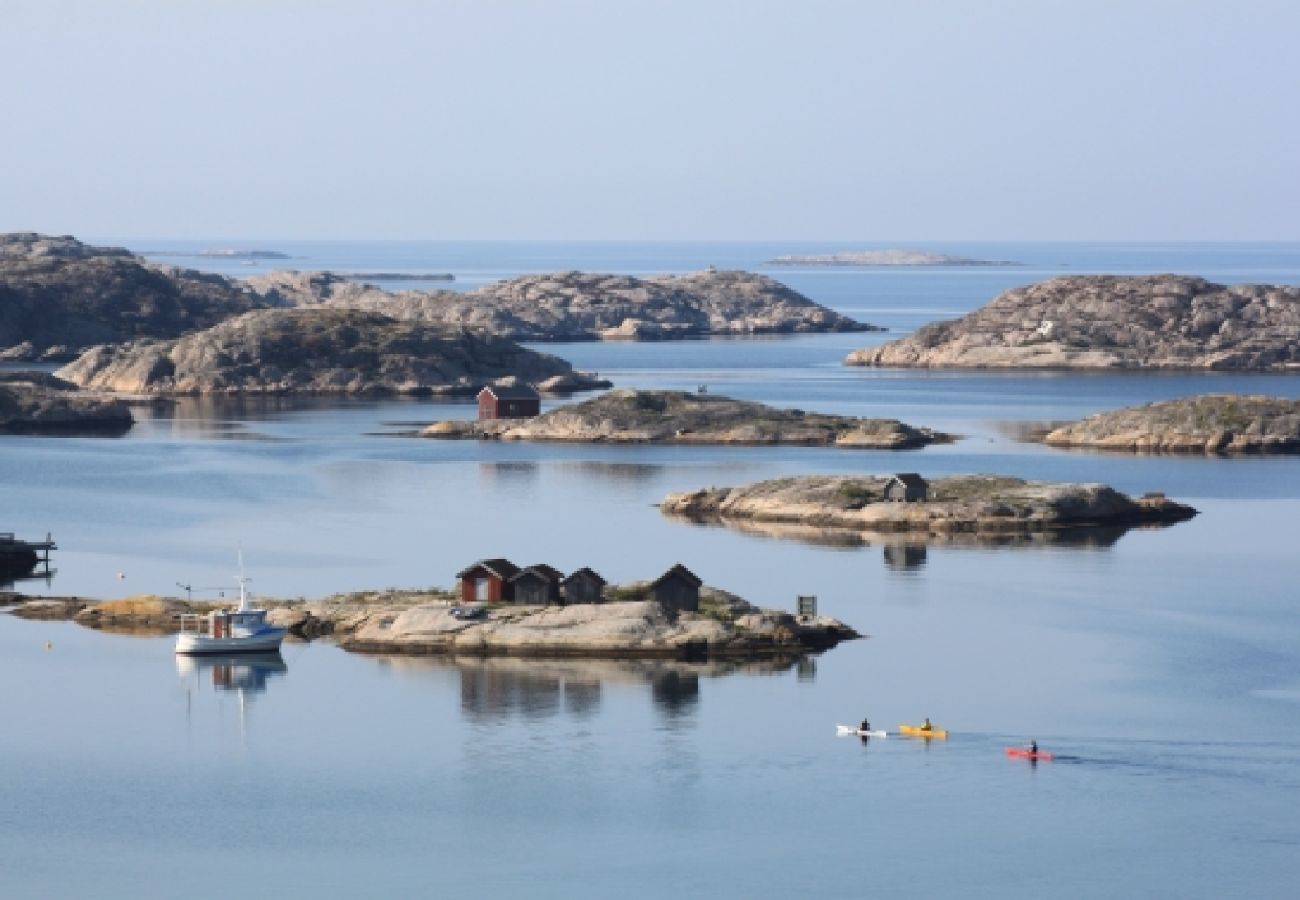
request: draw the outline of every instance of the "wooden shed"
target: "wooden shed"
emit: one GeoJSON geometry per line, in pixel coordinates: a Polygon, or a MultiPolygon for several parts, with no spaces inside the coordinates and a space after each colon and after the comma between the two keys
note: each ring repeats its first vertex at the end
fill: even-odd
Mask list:
{"type": "Polygon", "coordinates": [[[583,567],[573,572],[562,581],[566,604],[597,604],[604,601],[604,589],[607,583],[605,579],[588,567],[583,567]]]}
{"type": "Polygon", "coordinates": [[[928,482],[918,474],[914,473],[901,473],[891,477],[886,484],[884,491],[885,499],[890,501],[901,502],[914,502],[926,500],[928,493],[928,482]]]}
{"type": "Polygon", "coordinates": [[[532,417],[540,414],[540,395],[535,389],[525,383],[505,385],[490,385],[481,389],[477,396],[478,406],[478,419],[483,420],[532,417]]]}
{"type": "Polygon", "coordinates": [[[650,584],[650,590],[653,597],[671,616],[682,611],[699,611],[699,590],[702,585],[702,580],[688,569],[680,564],[675,565],[650,584]]]}
{"type": "Polygon", "coordinates": [[[509,602],[513,600],[514,588],[511,579],[521,570],[508,560],[503,558],[481,560],[462,570],[456,576],[460,584],[460,595],[463,602],[509,602]]]}
{"type": "Polygon", "coordinates": [[[509,580],[513,590],[513,602],[518,604],[535,605],[557,605],[562,603],[560,589],[562,573],[547,564],[536,564],[522,569],[509,580]]]}

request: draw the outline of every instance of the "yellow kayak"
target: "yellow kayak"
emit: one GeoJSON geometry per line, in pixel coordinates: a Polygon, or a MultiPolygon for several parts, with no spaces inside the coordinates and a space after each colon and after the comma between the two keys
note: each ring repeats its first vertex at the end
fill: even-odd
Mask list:
{"type": "Polygon", "coordinates": [[[927,730],[919,726],[915,726],[906,724],[899,725],[900,734],[926,738],[946,739],[948,732],[942,729],[934,728],[927,730]]]}

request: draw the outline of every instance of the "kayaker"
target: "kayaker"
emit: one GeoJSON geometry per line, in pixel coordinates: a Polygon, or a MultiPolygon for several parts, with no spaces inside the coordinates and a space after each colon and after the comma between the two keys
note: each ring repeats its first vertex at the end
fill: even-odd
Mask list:
{"type": "Polygon", "coordinates": [[[1030,754],[1036,756],[1038,753],[1038,746],[1036,740],[1031,740],[1030,749],[1030,754]]]}
{"type": "Polygon", "coordinates": [[[922,726],[921,727],[921,731],[933,731],[933,726],[930,719],[926,717],[922,726]]]}
{"type": "Polygon", "coordinates": [[[859,731],[863,732],[867,732],[871,731],[870,721],[865,717],[859,725],[859,731]]]}

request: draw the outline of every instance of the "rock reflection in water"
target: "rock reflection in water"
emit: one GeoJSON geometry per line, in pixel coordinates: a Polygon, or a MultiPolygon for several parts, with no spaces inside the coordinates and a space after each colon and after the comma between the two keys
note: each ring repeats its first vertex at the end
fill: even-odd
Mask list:
{"type": "Polygon", "coordinates": [[[927,547],[938,546],[972,548],[1060,548],[1105,549],[1111,547],[1129,530],[1165,528],[1164,524],[1087,526],[1035,531],[880,532],[792,523],[728,519],[703,519],[665,514],[669,519],[699,527],[725,527],[756,537],[773,540],[790,540],[827,548],[852,550],[880,544],[885,548],[885,564],[892,568],[918,567],[925,564],[927,547]]]}
{"type": "MultiPolygon", "coordinates": [[[[768,659],[756,662],[716,661],[694,663],[671,660],[548,659],[505,657],[416,657],[403,655],[374,657],[385,665],[406,670],[456,670],[460,679],[461,710],[468,719],[484,722],[501,721],[515,717],[546,718],[564,714],[579,720],[592,717],[599,711],[603,684],[649,685],[651,702],[669,720],[690,716],[698,703],[701,679],[745,673],[770,674],[787,671],[799,664],[797,659],[768,659]]],[[[809,669],[805,667],[799,670],[804,678],[809,669]]]]}
{"type": "Polygon", "coordinates": [[[478,463],[479,480],[486,485],[516,489],[533,485],[537,480],[540,471],[538,463],[531,461],[489,461],[478,463]]]}

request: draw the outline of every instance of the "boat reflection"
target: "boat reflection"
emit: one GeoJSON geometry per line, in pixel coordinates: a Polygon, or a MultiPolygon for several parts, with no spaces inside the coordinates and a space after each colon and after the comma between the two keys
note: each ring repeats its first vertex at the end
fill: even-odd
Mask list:
{"type": "Polygon", "coordinates": [[[193,656],[175,655],[178,674],[183,678],[192,678],[197,682],[208,679],[215,692],[237,692],[241,698],[264,693],[271,678],[287,673],[287,666],[279,652],[193,656]]]}
{"type": "Polygon", "coordinates": [[[539,719],[565,715],[581,721],[597,714],[605,690],[648,685],[652,704],[665,719],[676,720],[691,716],[699,701],[701,680],[737,674],[774,674],[796,670],[805,681],[815,669],[800,667],[798,658],[770,659],[755,662],[723,661],[690,662],[653,659],[555,659],[512,657],[417,657],[413,656],[374,656],[381,664],[409,674],[438,674],[452,672],[459,678],[461,711],[467,719],[484,723],[516,718],[539,719]]]}

